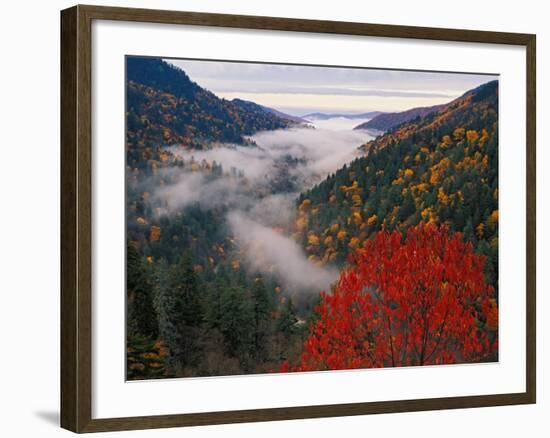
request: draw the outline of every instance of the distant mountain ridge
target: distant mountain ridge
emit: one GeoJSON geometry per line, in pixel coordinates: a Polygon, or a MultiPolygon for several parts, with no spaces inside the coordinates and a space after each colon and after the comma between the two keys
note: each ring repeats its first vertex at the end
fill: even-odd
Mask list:
{"type": "Polygon", "coordinates": [[[302,118],[306,119],[310,118],[320,120],[325,120],[333,118],[361,119],[373,118],[385,113],[378,111],[371,111],[373,112],[357,113],[350,114],[340,113],[324,113],[318,112],[306,114],[302,118]]]}
{"type": "Polygon", "coordinates": [[[356,130],[363,129],[367,130],[368,129],[382,131],[386,131],[400,124],[416,118],[417,117],[422,117],[430,113],[438,110],[444,107],[444,105],[433,105],[435,106],[413,108],[402,112],[383,113],[376,116],[370,120],[355,127],[356,130]]]}

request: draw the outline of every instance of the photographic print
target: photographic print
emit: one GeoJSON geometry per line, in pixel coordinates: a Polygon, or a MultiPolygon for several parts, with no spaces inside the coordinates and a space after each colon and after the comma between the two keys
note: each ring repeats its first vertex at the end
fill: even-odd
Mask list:
{"type": "Polygon", "coordinates": [[[127,380],[460,364],[498,361],[499,188],[498,183],[498,74],[443,72],[277,64],[128,56],[126,62],[126,376],[127,380]]]}

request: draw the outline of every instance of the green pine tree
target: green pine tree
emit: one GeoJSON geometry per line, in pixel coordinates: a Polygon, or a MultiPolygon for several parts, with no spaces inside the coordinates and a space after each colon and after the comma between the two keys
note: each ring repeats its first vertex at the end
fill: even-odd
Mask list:
{"type": "Polygon", "coordinates": [[[181,259],[180,263],[166,270],[165,274],[166,278],[159,278],[159,297],[157,305],[161,321],[161,333],[170,350],[170,361],[172,366],[179,368],[196,364],[200,351],[200,347],[198,341],[203,319],[203,312],[198,278],[194,270],[190,254],[186,253],[181,259]]]}
{"type": "Polygon", "coordinates": [[[155,339],[158,335],[158,324],[156,315],[153,304],[153,288],[150,275],[143,259],[139,253],[133,245],[127,244],[126,282],[128,310],[128,319],[127,324],[129,336],[144,336],[155,339]]]}
{"type": "Polygon", "coordinates": [[[223,292],[221,298],[221,308],[220,331],[224,337],[227,353],[231,356],[238,357],[243,363],[247,361],[248,357],[252,351],[254,346],[254,309],[243,288],[238,286],[228,286],[223,292]]]}
{"type": "Polygon", "coordinates": [[[270,326],[270,318],[272,310],[272,301],[261,277],[256,279],[252,288],[252,295],[254,310],[254,321],[255,325],[254,330],[254,352],[257,357],[265,357],[266,347],[265,342],[269,332],[270,326]]]}
{"type": "Polygon", "coordinates": [[[291,298],[289,297],[286,302],[286,303],[281,311],[279,318],[277,322],[277,328],[278,332],[282,333],[287,339],[296,332],[296,325],[298,321],[295,311],[293,303],[291,298]]]}

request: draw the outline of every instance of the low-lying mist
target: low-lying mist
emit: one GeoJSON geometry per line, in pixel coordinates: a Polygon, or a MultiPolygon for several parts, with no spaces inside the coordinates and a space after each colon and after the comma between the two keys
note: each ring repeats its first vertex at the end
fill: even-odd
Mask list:
{"type": "Polygon", "coordinates": [[[232,232],[242,246],[248,265],[253,269],[267,274],[276,275],[283,283],[288,288],[295,291],[304,290],[328,291],[330,286],[338,277],[338,270],[328,267],[320,267],[308,261],[301,247],[293,240],[272,229],[252,220],[242,212],[234,211],[228,214],[228,223],[232,232]]]}
{"type": "Polygon", "coordinates": [[[282,160],[292,158],[299,161],[295,167],[291,169],[294,176],[298,176],[304,185],[314,184],[358,155],[357,147],[373,138],[365,131],[319,129],[307,128],[294,128],[285,130],[263,131],[251,137],[258,147],[231,145],[216,145],[211,149],[200,151],[189,151],[181,147],[173,147],[172,152],[187,160],[193,157],[197,161],[205,160],[209,162],[215,161],[222,164],[225,170],[234,168],[242,171],[247,179],[254,182],[267,181],[277,170],[277,164],[282,160]]]}
{"type": "Polygon", "coordinates": [[[189,205],[198,203],[204,208],[223,208],[227,213],[228,232],[233,234],[248,268],[275,276],[288,287],[299,290],[327,290],[338,274],[332,267],[321,267],[309,261],[303,249],[291,238],[284,235],[281,231],[289,228],[296,216],[295,201],[300,192],[311,187],[345,164],[351,161],[359,154],[358,147],[372,138],[368,132],[351,130],[357,123],[357,119],[350,122],[335,121],[332,125],[329,119],[319,128],[299,128],[260,132],[250,138],[256,146],[214,145],[211,149],[200,151],[189,151],[182,147],[171,147],[171,152],[188,162],[221,165],[223,170],[217,178],[203,167],[191,172],[186,166],[170,170],[172,183],[151,188],[151,199],[163,214],[171,214],[189,205]]]}

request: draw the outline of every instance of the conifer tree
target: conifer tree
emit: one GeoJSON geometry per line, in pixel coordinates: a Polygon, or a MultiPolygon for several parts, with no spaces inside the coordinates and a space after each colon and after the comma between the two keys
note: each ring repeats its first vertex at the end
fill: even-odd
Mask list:
{"type": "Polygon", "coordinates": [[[223,335],[227,351],[230,356],[238,357],[244,363],[254,347],[254,310],[243,288],[239,286],[228,286],[223,292],[221,299],[221,304],[220,330],[223,335]]]}
{"type": "Polygon", "coordinates": [[[190,254],[186,253],[181,259],[180,263],[169,270],[168,276],[159,306],[164,319],[163,324],[172,329],[166,332],[166,341],[170,349],[172,364],[177,364],[181,366],[191,365],[195,363],[199,351],[198,336],[203,318],[203,314],[198,279],[193,267],[190,254]]]}
{"type": "Polygon", "coordinates": [[[297,319],[292,299],[289,297],[286,302],[282,310],[277,323],[277,327],[278,331],[282,333],[287,339],[296,332],[296,327],[297,319]]]}
{"type": "Polygon", "coordinates": [[[265,343],[269,330],[270,316],[272,309],[272,303],[266,287],[261,277],[260,277],[255,280],[252,290],[252,296],[254,308],[254,351],[256,356],[260,357],[264,356],[265,350],[265,343]]]}
{"type": "Polygon", "coordinates": [[[150,275],[140,254],[133,245],[127,244],[127,273],[126,277],[127,285],[128,313],[128,336],[135,336],[139,335],[152,338],[156,338],[158,334],[158,324],[156,314],[153,305],[153,290],[150,275]]]}

